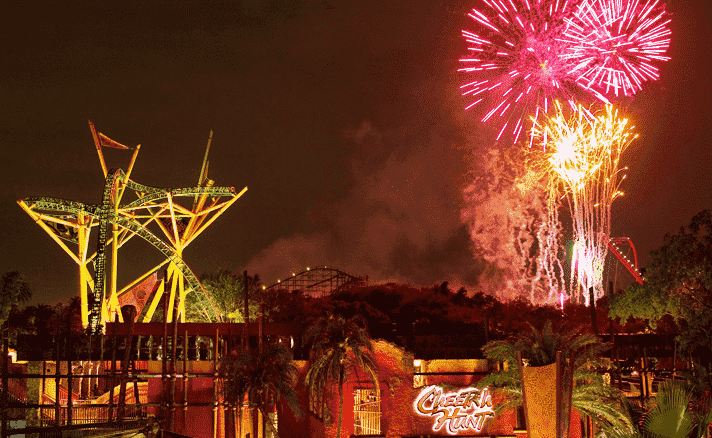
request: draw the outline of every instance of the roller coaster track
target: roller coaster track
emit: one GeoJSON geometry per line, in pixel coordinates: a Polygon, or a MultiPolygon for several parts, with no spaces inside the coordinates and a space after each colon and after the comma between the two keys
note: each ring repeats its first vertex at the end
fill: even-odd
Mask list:
{"type": "Polygon", "coordinates": [[[268,287],[267,289],[278,289],[290,291],[299,291],[309,296],[316,297],[324,297],[350,286],[364,285],[367,281],[367,278],[353,276],[337,269],[325,267],[319,267],[315,268],[307,268],[307,270],[297,273],[293,273],[291,277],[288,277],[268,287]]]}
{"type": "Polygon", "coordinates": [[[630,239],[626,237],[621,237],[617,238],[611,238],[607,243],[608,248],[621,263],[633,276],[638,283],[642,284],[644,281],[641,273],[638,268],[638,264],[637,253],[635,247],[630,239]],[[626,243],[631,247],[633,254],[633,265],[628,259],[621,250],[618,245],[622,243],[626,243]]]}
{"type": "MultiPolygon", "coordinates": [[[[33,209],[48,211],[61,211],[96,219],[99,223],[99,236],[95,261],[95,298],[92,308],[90,324],[93,328],[98,324],[99,312],[103,298],[106,264],[106,253],[107,229],[109,224],[114,224],[139,236],[151,244],[165,255],[167,259],[177,267],[186,279],[190,288],[204,298],[203,302],[208,305],[206,311],[212,316],[217,316],[215,309],[209,297],[193,272],[173,248],[164,242],[140,223],[114,214],[111,193],[105,190],[102,205],[96,206],[57,198],[39,197],[26,198],[25,203],[33,209]]],[[[198,194],[212,194],[219,195],[227,192],[237,196],[233,187],[220,187],[210,188],[198,187],[191,189],[180,189],[180,195],[185,196],[190,196],[198,194]]],[[[107,178],[106,188],[112,186],[114,178],[107,178]]],[[[123,172],[115,172],[114,176],[123,176],[123,172]]],[[[163,197],[167,196],[164,191],[163,197]]]]}
{"type": "MultiPolygon", "coordinates": [[[[160,188],[139,184],[127,178],[122,169],[112,169],[106,176],[100,205],[92,205],[64,199],[48,197],[30,197],[17,202],[46,230],[52,230],[46,223],[60,224],[67,228],[73,228],[76,235],[83,226],[86,230],[98,225],[97,252],[86,260],[94,262],[94,301],[88,304],[89,327],[92,332],[99,331],[102,323],[102,307],[105,297],[108,252],[106,247],[113,237],[110,229],[113,224],[125,235],[122,244],[134,235],[139,236],[161,252],[166,257],[166,262],[175,266],[187,283],[186,293],[193,290],[198,300],[201,312],[211,321],[216,321],[220,318],[208,295],[196,276],[183,259],[177,247],[183,248],[217,216],[207,219],[208,214],[215,214],[223,211],[247,189],[238,194],[233,187],[211,187],[201,186],[181,188],[160,188]],[[151,222],[156,222],[163,217],[166,221],[173,220],[171,230],[160,224],[166,234],[172,231],[176,239],[168,244],[146,227],[151,222]],[[183,236],[179,239],[175,218],[191,219],[194,223],[190,235],[182,230],[183,236]],[[196,201],[191,211],[173,202],[175,197],[193,197],[196,201]],[[126,189],[130,189],[138,198],[124,205],[117,204],[126,189]],[[212,199],[211,205],[202,209],[207,197],[212,199]],[[79,216],[86,220],[83,225],[78,223],[79,216]],[[222,197],[231,198],[221,203],[217,201],[222,197]],[[166,207],[165,200],[171,208],[166,207]]],[[[57,235],[63,239],[76,243],[76,238],[57,235]]],[[[79,262],[79,257],[72,256],[79,262]]]]}

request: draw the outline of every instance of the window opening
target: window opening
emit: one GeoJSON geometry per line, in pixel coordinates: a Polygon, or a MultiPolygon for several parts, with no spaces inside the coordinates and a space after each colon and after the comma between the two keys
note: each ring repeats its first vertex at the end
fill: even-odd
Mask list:
{"type": "Polygon", "coordinates": [[[354,390],[354,435],[381,435],[381,416],[380,395],[373,389],[367,389],[362,388],[354,390]]]}

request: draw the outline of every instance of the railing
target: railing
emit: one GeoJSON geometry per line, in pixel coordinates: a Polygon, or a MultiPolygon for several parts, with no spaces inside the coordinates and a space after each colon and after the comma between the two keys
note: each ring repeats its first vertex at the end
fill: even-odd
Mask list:
{"type": "Polygon", "coordinates": [[[155,432],[155,423],[150,419],[141,419],[139,420],[126,421],[121,423],[115,422],[76,424],[70,426],[34,427],[23,427],[15,429],[11,429],[9,433],[16,435],[23,436],[30,434],[35,434],[41,438],[77,438],[97,436],[102,436],[106,437],[115,436],[136,436],[141,433],[145,434],[155,432]]]}
{"type": "MultiPolygon", "coordinates": [[[[12,378],[14,379],[8,379],[8,392],[9,396],[20,402],[27,402],[27,390],[26,386],[20,383],[20,379],[12,378]]],[[[0,383],[0,388],[2,388],[2,383],[0,383]]]]}
{"type": "MultiPolygon", "coordinates": [[[[109,421],[109,406],[84,405],[72,406],[72,424],[81,424],[104,423],[109,421]]],[[[128,421],[133,420],[142,419],[147,417],[147,410],[145,406],[126,405],[125,410],[124,419],[128,421]]],[[[40,408],[40,427],[51,427],[56,425],[55,420],[55,407],[48,406],[40,408]]],[[[60,406],[60,425],[66,425],[68,409],[66,406],[60,406]]]]}

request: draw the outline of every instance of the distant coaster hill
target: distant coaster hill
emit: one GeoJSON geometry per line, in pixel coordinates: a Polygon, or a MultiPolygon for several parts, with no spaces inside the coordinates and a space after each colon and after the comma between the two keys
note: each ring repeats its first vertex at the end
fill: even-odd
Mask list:
{"type": "Polygon", "coordinates": [[[307,296],[319,298],[331,295],[345,289],[356,286],[365,286],[368,282],[368,277],[359,277],[349,274],[337,269],[324,266],[325,267],[307,268],[303,272],[294,273],[290,276],[277,282],[265,289],[277,289],[284,290],[289,292],[300,291],[307,296]]]}

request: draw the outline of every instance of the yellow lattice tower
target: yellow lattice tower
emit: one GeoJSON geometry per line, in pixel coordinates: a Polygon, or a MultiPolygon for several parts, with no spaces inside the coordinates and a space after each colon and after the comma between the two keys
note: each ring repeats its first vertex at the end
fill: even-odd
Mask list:
{"type": "Polygon", "coordinates": [[[105,180],[101,205],[91,205],[56,198],[40,197],[27,198],[17,202],[79,266],[80,292],[83,325],[96,333],[115,313],[122,322],[119,304],[121,297],[131,293],[134,287],[166,266],[165,281],[161,280],[147,310],[137,309],[144,322],[150,321],[163,294],[170,287],[167,319],[170,323],[175,318],[185,321],[185,297],[191,290],[196,294],[201,312],[208,321],[222,320],[224,316],[217,313],[201,284],[182,258],[183,251],[193,241],[246,191],[247,186],[237,194],[233,187],[216,187],[208,177],[208,156],[212,135],[210,134],[197,186],[184,188],[159,188],[139,184],[129,179],[141,145],[135,147],[126,173],[121,169],[107,169],[101,147],[130,149],[96,131],[93,124],[89,122],[105,180]],[[124,244],[137,235],[152,244],[165,256],[163,261],[121,289],[117,285],[118,251],[124,244]],[[93,229],[97,229],[97,251],[89,255],[89,238],[93,229]],[[161,239],[149,227],[161,229],[161,239]],[[94,292],[94,300],[89,303],[89,291],[94,292]],[[76,251],[70,248],[69,244],[76,244],[76,251]],[[109,258],[108,283],[106,269],[109,258]],[[88,269],[91,261],[94,270],[88,269]]]}

